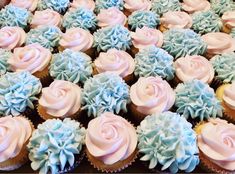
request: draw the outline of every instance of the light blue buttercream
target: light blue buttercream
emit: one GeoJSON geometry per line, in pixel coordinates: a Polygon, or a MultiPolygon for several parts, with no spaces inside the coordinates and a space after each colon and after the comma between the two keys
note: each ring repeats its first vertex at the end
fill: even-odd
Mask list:
{"type": "Polygon", "coordinates": [[[232,28],[230,35],[234,38],[235,38],[235,28],[232,28]]]}
{"type": "Polygon", "coordinates": [[[152,2],[152,6],[151,11],[155,12],[156,14],[160,15],[160,16],[169,11],[180,11],[181,9],[181,5],[179,0],[153,0],[152,2]]]}
{"type": "Polygon", "coordinates": [[[232,0],[210,0],[211,4],[211,9],[216,13],[221,16],[226,12],[228,11],[232,11],[235,10],[235,2],[232,0]]]}
{"type": "Polygon", "coordinates": [[[107,9],[111,7],[116,7],[120,10],[123,10],[124,2],[123,0],[96,0],[95,3],[95,10],[98,14],[99,13],[101,9],[107,9]]]}
{"type": "Polygon", "coordinates": [[[70,1],[68,0],[39,0],[39,1],[37,5],[37,10],[53,9],[54,10],[60,13],[61,13],[65,12],[68,7],[69,7],[70,1]]]}
{"type": "Polygon", "coordinates": [[[0,77],[6,73],[10,70],[10,67],[8,63],[7,64],[8,59],[12,56],[12,53],[10,51],[3,49],[0,48],[0,77]]]}

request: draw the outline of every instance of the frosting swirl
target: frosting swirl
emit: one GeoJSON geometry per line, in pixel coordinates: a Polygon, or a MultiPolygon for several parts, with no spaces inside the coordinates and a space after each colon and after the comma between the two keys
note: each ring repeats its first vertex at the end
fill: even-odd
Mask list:
{"type": "Polygon", "coordinates": [[[219,119],[211,119],[206,123],[202,125],[201,133],[198,136],[198,146],[200,150],[209,160],[222,168],[230,171],[234,171],[235,169],[235,161],[234,157],[235,153],[235,125],[227,123],[227,121],[219,119]]]}
{"type": "Polygon", "coordinates": [[[11,0],[11,4],[15,6],[23,8],[33,12],[36,8],[37,6],[38,0],[11,0]]]}
{"type": "Polygon", "coordinates": [[[181,5],[179,0],[152,0],[152,6],[151,11],[155,12],[156,14],[160,15],[160,16],[169,11],[180,11],[181,9],[181,5]]]}
{"type": "Polygon", "coordinates": [[[111,165],[117,162],[124,160],[130,156],[135,150],[137,145],[137,136],[135,128],[126,120],[120,116],[108,112],[104,112],[101,116],[94,119],[89,122],[85,140],[87,149],[88,149],[89,153],[103,161],[103,163],[107,165],[111,165]]]}
{"type": "Polygon", "coordinates": [[[222,14],[228,11],[232,11],[235,10],[235,2],[232,0],[210,0],[212,10],[213,10],[220,16],[224,15],[222,14]]]}
{"type": "Polygon", "coordinates": [[[226,26],[230,28],[235,28],[235,11],[227,11],[229,12],[225,12],[222,17],[222,21],[224,24],[226,26]]]}
{"type": "Polygon", "coordinates": [[[136,1],[130,0],[124,0],[125,4],[124,5],[125,9],[126,9],[131,12],[138,11],[150,10],[151,8],[151,1],[149,0],[134,0],[136,1]]]}
{"type": "Polygon", "coordinates": [[[210,10],[210,2],[209,2],[206,0],[183,0],[182,7],[183,10],[191,14],[192,13],[200,11],[205,11],[210,10]]]}
{"type": "Polygon", "coordinates": [[[70,2],[70,0],[41,0],[38,2],[37,9],[37,10],[41,11],[42,10],[49,9],[53,9],[53,10],[58,12],[60,13],[64,13],[69,6],[70,2]]]}
{"type": "Polygon", "coordinates": [[[235,82],[232,82],[231,86],[230,84],[227,88],[225,88],[223,96],[223,100],[227,106],[233,110],[235,110],[235,92],[234,94],[235,88],[235,82]]]}
{"type": "Polygon", "coordinates": [[[160,113],[168,110],[173,106],[175,99],[175,94],[173,90],[167,82],[159,77],[155,77],[149,76],[151,77],[140,77],[137,82],[133,85],[131,86],[130,91],[130,98],[132,102],[133,103],[137,106],[137,110],[143,114],[147,115],[155,113],[160,113]]]}
{"type": "Polygon", "coordinates": [[[95,2],[92,0],[73,0],[71,4],[70,2],[70,10],[76,10],[78,8],[85,8],[92,11],[95,9],[95,2]]]}
{"type": "Polygon", "coordinates": [[[8,60],[12,55],[11,51],[2,49],[0,47],[0,77],[5,74],[6,74],[6,72],[10,70],[10,67],[8,63],[7,62],[8,60]]]}
{"type": "Polygon", "coordinates": [[[200,80],[205,83],[211,83],[214,77],[214,70],[212,64],[204,57],[196,55],[192,56],[190,56],[182,57],[176,60],[174,64],[176,76],[182,81],[184,82],[196,79],[200,80]]]}
{"type": "Polygon", "coordinates": [[[64,48],[66,48],[71,49],[75,51],[86,51],[92,47],[94,39],[93,40],[93,35],[88,31],[81,28],[71,28],[67,30],[66,29],[66,33],[62,34],[62,36],[58,44],[64,48]]]}
{"type": "Polygon", "coordinates": [[[25,42],[26,38],[26,34],[24,30],[22,28],[18,27],[9,27],[7,26],[0,29],[0,48],[7,49],[7,50],[11,50],[22,45],[25,42]]]}
{"type": "Polygon", "coordinates": [[[234,38],[235,38],[235,28],[232,28],[231,31],[230,35],[234,38]]]}
{"type": "Polygon", "coordinates": [[[116,7],[120,10],[123,10],[123,6],[124,4],[123,0],[96,0],[95,3],[95,10],[98,14],[99,13],[101,9],[107,9],[111,7],[116,7]]]}

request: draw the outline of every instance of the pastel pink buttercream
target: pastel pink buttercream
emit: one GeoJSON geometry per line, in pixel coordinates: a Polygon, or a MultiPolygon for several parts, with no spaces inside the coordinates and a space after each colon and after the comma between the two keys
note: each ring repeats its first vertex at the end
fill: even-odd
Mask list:
{"type": "Polygon", "coordinates": [[[61,39],[59,43],[60,45],[61,46],[66,49],[66,48],[71,49],[75,51],[86,51],[92,47],[93,41],[93,37],[91,33],[90,35],[90,32],[85,30],[81,28],[71,28],[67,30],[66,33],[63,34],[61,39]]]}
{"type": "Polygon", "coordinates": [[[48,9],[41,11],[37,11],[35,12],[30,25],[31,25],[31,28],[37,28],[35,27],[50,25],[60,27],[62,19],[60,14],[59,13],[55,11],[50,9],[48,9]]]}
{"type": "Polygon", "coordinates": [[[81,88],[77,85],[71,82],[67,81],[60,80],[56,80],[49,85],[51,86],[42,89],[42,94],[39,100],[39,105],[42,106],[46,113],[47,113],[55,117],[63,117],[70,116],[78,112],[81,106],[81,88]]]}
{"type": "Polygon", "coordinates": [[[17,156],[21,151],[23,147],[30,137],[32,133],[32,128],[29,121],[25,118],[21,116],[14,117],[10,116],[0,117],[0,162],[4,162],[17,156]]]}
{"type": "Polygon", "coordinates": [[[74,10],[78,8],[85,8],[92,11],[95,9],[95,2],[92,0],[73,0],[73,1],[70,5],[71,9],[70,7],[70,10],[74,10]]]}
{"type": "Polygon", "coordinates": [[[199,135],[198,136],[198,146],[200,150],[209,160],[222,168],[230,171],[234,171],[235,169],[235,125],[231,124],[228,124],[227,121],[223,120],[216,118],[218,119],[210,119],[209,122],[204,124],[201,130],[201,134],[199,135]]]}
{"type": "Polygon", "coordinates": [[[142,49],[151,45],[156,45],[154,46],[161,47],[163,44],[163,35],[160,30],[149,28],[144,26],[143,28],[137,28],[135,32],[131,32],[131,34],[132,42],[135,48],[142,49]]]}
{"type": "Polygon", "coordinates": [[[130,97],[133,104],[137,107],[137,111],[138,111],[143,114],[147,115],[156,113],[160,113],[168,110],[173,106],[175,99],[175,94],[173,90],[167,82],[167,81],[163,80],[159,77],[140,77],[138,81],[133,85],[131,86],[130,91],[130,97]]]}
{"type": "Polygon", "coordinates": [[[124,8],[131,12],[138,11],[150,10],[151,8],[151,1],[149,0],[124,0],[124,8]]]}
{"type": "Polygon", "coordinates": [[[24,47],[21,47],[15,48],[13,53],[12,57],[9,58],[8,62],[10,65],[11,70],[16,72],[21,71],[28,71],[32,74],[36,72],[44,70],[48,65],[51,59],[51,55],[52,57],[50,50],[43,47],[39,44],[37,43],[33,43],[35,44],[31,44],[24,47]]]}
{"type": "Polygon", "coordinates": [[[135,150],[137,145],[137,136],[135,128],[126,120],[120,116],[107,112],[100,115],[102,116],[97,117],[89,122],[86,135],[85,143],[88,150],[91,155],[97,158],[107,165],[111,165],[117,162],[122,161],[129,157],[135,150]]]}
{"type": "Polygon", "coordinates": [[[115,49],[111,49],[106,52],[101,52],[99,56],[94,62],[96,69],[99,73],[106,72],[112,72],[116,74],[117,74],[123,78],[133,73],[135,68],[135,64],[134,60],[127,52],[115,49]]]}
{"type": "Polygon", "coordinates": [[[217,54],[228,53],[235,51],[235,39],[230,35],[225,33],[219,32],[215,32],[213,33],[209,33],[202,36],[202,38],[207,44],[207,53],[213,54],[217,54]]]}
{"type": "Polygon", "coordinates": [[[188,54],[186,57],[182,57],[176,60],[174,64],[175,68],[175,72],[177,77],[183,82],[189,81],[195,79],[201,80],[202,82],[207,83],[211,83],[214,77],[214,70],[212,64],[204,57],[197,55],[189,56],[188,54]]]}
{"type": "Polygon", "coordinates": [[[235,11],[227,11],[229,12],[225,12],[222,17],[222,21],[224,25],[230,28],[235,28],[235,11]]]}
{"type": "Polygon", "coordinates": [[[225,88],[223,96],[223,100],[228,107],[234,110],[235,110],[235,82],[231,82],[233,83],[230,85],[226,88],[225,88]]]}
{"type": "Polygon", "coordinates": [[[22,28],[18,27],[11,27],[7,26],[0,29],[0,48],[7,49],[7,50],[11,50],[24,44],[26,39],[26,34],[24,30],[22,28]]]}
{"type": "Polygon", "coordinates": [[[205,11],[210,10],[210,2],[209,2],[206,0],[183,0],[182,5],[182,9],[187,12],[191,14],[192,13],[201,11],[205,11]]]}
{"type": "Polygon", "coordinates": [[[30,11],[34,11],[35,10],[37,6],[38,0],[11,0],[11,4],[18,7],[26,9],[30,11]]]}

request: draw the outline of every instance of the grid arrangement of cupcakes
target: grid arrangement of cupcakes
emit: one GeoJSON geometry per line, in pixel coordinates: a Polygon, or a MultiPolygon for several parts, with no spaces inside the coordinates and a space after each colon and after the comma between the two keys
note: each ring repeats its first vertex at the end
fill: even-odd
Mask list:
{"type": "Polygon", "coordinates": [[[235,86],[235,20],[235,2],[229,0],[75,0],[4,0],[0,5],[0,75],[0,170],[6,171],[15,170],[30,160],[32,169],[41,173],[66,173],[78,168],[81,161],[86,159],[98,170],[109,173],[118,172],[128,167],[139,158],[148,171],[191,172],[198,166],[209,172],[224,173],[233,173],[235,169],[235,86]]]}

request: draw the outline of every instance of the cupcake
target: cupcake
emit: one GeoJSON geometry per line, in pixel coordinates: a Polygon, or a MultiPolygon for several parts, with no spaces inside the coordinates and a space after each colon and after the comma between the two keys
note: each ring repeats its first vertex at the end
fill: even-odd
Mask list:
{"type": "Polygon", "coordinates": [[[122,11],[123,9],[124,4],[124,0],[107,0],[109,1],[105,0],[96,0],[95,3],[95,10],[97,14],[99,13],[101,9],[107,9],[111,7],[115,7],[122,11]]]}
{"type": "Polygon", "coordinates": [[[221,117],[222,115],[222,107],[219,100],[216,97],[213,89],[209,87],[209,85],[199,80],[196,79],[194,80],[179,84],[175,89],[176,95],[175,107],[177,108],[176,112],[183,115],[186,119],[192,119],[198,121],[198,120],[202,121],[208,119],[212,117],[214,118],[218,116],[221,117]]]}
{"type": "Polygon", "coordinates": [[[187,55],[202,55],[205,53],[207,46],[205,42],[203,40],[200,35],[196,33],[192,30],[188,29],[170,29],[164,33],[164,42],[162,48],[168,52],[170,54],[176,59],[180,57],[183,57],[187,55]]]}
{"type": "Polygon", "coordinates": [[[95,118],[89,122],[88,126],[85,140],[86,148],[86,152],[88,159],[94,167],[101,171],[109,173],[116,172],[120,171],[129,166],[136,159],[138,150],[137,149],[137,136],[136,131],[132,124],[131,124],[126,120],[120,116],[114,114],[109,112],[105,112],[99,117],[95,118]]]}
{"type": "Polygon", "coordinates": [[[28,153],[27,148],[26,146],[28,142],[34,128],[33,124],[26,118],[24,116],[18,115],[20,116],[14,117],[10,116],[0,117],[0,128],[1,132],[0,137],[0,144],[1,148],[0,153],[0,170],[3,171],[9,171],[14,170],[20,167],[28,161],[28,153]]]}
{"type": "Polygon", "coordinates": [[[84,8],[89,10],[94,11],[95,7],[95,3],[94,0],[73,0],[70,4],[70,6],[69,10],[76,10],[78,8],[84,8]]]}
{"type": "Polygon", "coordinates": [[[95,14],[91,11],[87,9],[83,8],[77,8],[77,9],[73,11],[69,11],[64,15],[62,25],[65,29],[75,28],[78,27],[87,30],[94,31],[96,29],[97,21],[95,14]]]}
{"type": "Polygon", "coordinates": [[[180,11],[181,9],[182,8],[179,0],[152,0],[152,6],[151,11],[152,11],[160,16],[161,16],[165,13],[169,11],[180,11]]]}
{"type": "Polygon", "coordinates": [[[96,117],[101,115],[104,112],[112,112],[118,114],[122,112],[127,112],[127,105],[130,101],[129,96],[129,87],[124,81],[121,77],[116,74],[108,72],[106,72],[94,76],[94,77],[89,79],[85,82],[84,87],[82,99],[83,110],[87,110],[88,117],[92,116],[96,117]]]}
{"type": "Polygon", "coordinates": [[[235,51],[235,39],[230,35],[225,33],[219,32],[215,32],[213,33],[209,33],[202,36],[203,41],[207,44],[207,49],[205,54],[205,58],[206,57],[209,59],[216,55],[225,53],[229,53],[235,51]]]}
{"type": "Polygon", "coordinates": [[[0,77],[5,74],[9,71],[10,71],[10,67],[8,63],[7,64],[8,59],[12,56],[12,53],[10,51],[3,49],[0,48],[0,77]]]}
{"type": "Polygon", "coordinates": [[[52,58],[49,69],[50,76],[58,80],[63,80],[72,82],[76,84],[82,84],[91,77],[92,73],[92,69],[91,58],[87,55],[84,53],[75,51],[68,49],[67,49],[62,52],[53,55],[52,58]]]}
{"type": "Polygon", "coordinates": [[[94,42],[93,47],[97,48],[98,53],[99,52],[103,51],[105,52],[110,49],[113,48],[124,51],[129,50],[132,43],[131,42],[131,38],[130,33],[128,29],[121,25],[116,25],[112,27],[106,27],[98,30],[93,34],[94,38],[94,42]]]}
{"type": "Polygon", "coordinates": [[[37,6],[37,4],[39,0],[11,0],[11,4],[17,7],[23,8],[28,10],[32,12],[35,11],[35,10],[37,6]]]}
{"type": "Polygon", "coordinates": [[[135,32],[131,32],[131,36],[133,45],[131,48],[131,51],[132,55],[136,55],[140,50],[152,45],[153,45],[157,47],[161,47],[163,43],[163,35],[160,31],[156,29],[150,28],[144,26],[143,28],[137,28],[135,32]]]}
{"type": "Polygon", "coordinates": [[[160,24],[161,22],[160,29],[163,32],[169,29],[173,28],[186,29],[191,28],[192,24],[192,19],[190,15],[184,12],[178,11],[169,11],[165,13],[164,13],[160,19],[160,24]]]}
{"type": "Polygon", "coordinates": [[[220,119],[216,118],[218,119],[211,119],[207,122],[203,123],[196,129],[197,135],[197,142],[199,150],[199,157],[202,165],[207,171],[215,173],[234,173],[235,171],[235,164],[234,155],[235,149],[234,144],[235,138],[235,125],[227,122],[227,121],[220,119]]]}
{"type": "Polygon", "coordinates": [[[61,15],[57,12],[53,10],[49,9],[45,9],[47,10],[40,11],[36,11],[34,14],[30,23],[30,26],[31,28],[35,28],[43,26],[55,26],[59,28],[61,25],[62,20],[61,15]]]}
{"type": "Polygon", "coordinates": [[[94,62],[94,70],[95,74],[97,74],[105,72],[111,72],[118,75],[124,79],[126,83],[130,84],[134,79],[134,74],[135,64],[134,60],[127,52],[115,49],[111,49],[106,52],[101,52],[94,62]]]}
{"type": "Polygon", "coordinates": [[[158,164],[161,166],[161,170],[163,171],[167,170],[167,172],[174,173],[185,171],[186,172],[192,172],[199,163],[198,150],[197,144],[196,133],[193,131],[192,126],[184,117],[176,113],[168,112],[158,114],[154,114],[146,117],[137,128],[138,142],[138,146],[141,156],[140,160],[143,161],[149,162],[149,169],[156,169],[158,164]]]}
{"type": "Polygon", "coordinates": [[[70,2],[70,0],[39,0],[37,7],[37,10],[41,11],[47,9],[51,9],[58,12],[62,14],[66,11],[69,6],[70,2]]]}
{"type": "Polygon", "coordinates": [[[128,22],[129,28],[133,31],[134,31],[138,28],[141,28],[145,26],[151,28],[155,28],[159,25],[160,21],[159,16],[153,12],[144,10],[146,11],[136,11],[131,14],[128,18],[128,22]]]}
{"type": "Polygon", "coordinates": [[[0,48],[7,49],[7,50],[11,50],[17,47],[18,47],[22,46],[25,42],[26,38],[26,34],[24,30],[23,29],[19,27],[15,27],[5,26],[0,29],[0,48]]]}
{"type": "Polygon", "coordinates": [[[11,0],[1,0],[0,3],[0,9],[4,7],[8,4],[9,4],[11,0]]]}
{"type": "Polygon", "coordinates": [[[174,77],[175,70],[173,66],[173,57],[170,55],[164,50],[155,46],[151,46],[143,49],[135,56],[136,67],[134,72],[135,76],[140,77],[159,76],[164,79],[168,81],[172,80],[174,77]]]}
{"type": "Polygon", "coordinates": [[[149,0],[134,0],[136,1],[130,0],[124,0],[124,14],[127,16],[131,15],[131,13],[133,13],[135,11],[149,11],[151,8],[151,1],[149,0]]]}
{"type": "Polygon", "coordinates": [[[27,108],[34,109],[34,103],[37,99],[37,97],[36,97],[41,91],[42,86],[39,79],[33,76],[28,72],[26,71],[22,71],[24,72],[7,73],[0,78],[0,100],[1,98],[0,107],[0,116],[4,116],[9,115],[17,116],[21,114],[21,113],[25,113],[28,117],[29,113],[29,109],[27,108]]]}
{"type": "Polygon", "coordinates": [[[67,81],[59,80],[55,80],[55,81],[51,83],[49,87],[46,87],[42,89],[42,93],[40,98],[38,102],[39,104],[37,109],[39,114],[44,120],[56,118],[64,119],[65,118],[75,118],[79,116],[79,114],[81,106],[81,88],[77,85],[71,82],[67,81]]]}
{"type": "Polygon", "coordinates": [[[66,173],[71,171],[78,166],[83,157],[83,152],[82,148],[84,144],[85,138],[85,130],[80,123],[67,118],[62,121],[58,119],[50,119],[43,123],[38,125],[37,129],[33,132],[32,136],[29,141],[29,144],[27,145],[29,153],[29,158],[31,162],[31,166],[34,171],[39,170],[39,173],[45,173],[43,174],[49,173],[53,174],[62,173],[66,173]]]}
{"type": "Polygon", "coordinates": [[[181,2],[182,7],[182,11],[183,10],[190,14],[197,12],[203,11],[207,11],[210,10],[210,2],[206,0],[183,0],[182,4],[181,2]]]}
{"type": "Polygon", "coordinates": [[[31,16],[30,12],[25,9],[18,7],[14,6],[10,4],[10,5],[5,6],[0,12],[0,28],[1,28],[5,26],[18,26],[24,29],[26,29],[28,22],[29,24],[30,16],[31,16]]]}
{"type": "Polygon", "coordinates": [[[147,115],[155,114],[156,113],[157,114],[170,110],[173,105],[174,105],[175,99],[175,94],[173,90],[169,84],[164,80],[157,76],[155,77],[152,76],[148,77],[140,77],[136,83],[131,86],[130,91],[130,96],[131,102],[130,109],[132,114],[136,119],[140,121],[144,119],[147,115]]]}
{"type": "Polygon", "coordinates": [[[222,16],[225,12],[235,10],[235,2],[232,0],[210,0],[211,4],[211,9],[215,11],[215,13],[216,13],[220,16],[222,16]]]}
{"type": "Polygon", "coordinates": [[[198,12],[193,14],[192,16],[193,22],[192,29],[196,32],[200,34],[204,34],[214,32],[219,32],[222,28],[222,23],[220,17],[212,11],[204,11],[202,12],[198,12]]]}
{"type": "Polygon", "coordinates": [[[98,24],[97,22],[98,27],[102,28],[105,27],[111,27],[117,25],[122,25],[127,27],[127,17],[122,13],[124,12],[120,11],[117,7],[111,7],[107,9],[101,9],[99,15],[98,13],[97,18],[98,24]]]}
{"type": "Polygon", "coordinates": [[[230,33],[233,27],[234,29],[235,27],[235,8],[234,11],[231,11],[225,12],[221,18],[223,23],[223,32],[228,33],[230,33]]]}

